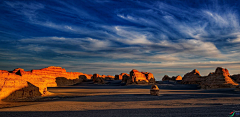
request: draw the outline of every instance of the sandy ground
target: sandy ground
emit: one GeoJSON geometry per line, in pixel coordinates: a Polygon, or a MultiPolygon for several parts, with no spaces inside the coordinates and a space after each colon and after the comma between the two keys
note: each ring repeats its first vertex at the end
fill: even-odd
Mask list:
{"type": "Polygon", "coordinates": [[[149,90],[151,86],[145,85],[118,86],[98,85],[83,85],[63,87],[57,87],[47,89],[51,92],[56,94],[50,97],[45,97],[35,102],[0,102],[1,107],[0,112],[0,117],[47,117],[54,117],[91,116],[96,117],[100,116],[102,117],[111,116],[115,117],[132,116],[164,116],[181,117],[192,116],[203,117],[207,116],[226,117],[234,110],[240,110],[240,94],[232,89],[205,90],[201,90],[192,88],[192,90],[186,90],[191,88],[183,86],[159,85],[160,89],[160,96],[151,96],[149,90]]]}

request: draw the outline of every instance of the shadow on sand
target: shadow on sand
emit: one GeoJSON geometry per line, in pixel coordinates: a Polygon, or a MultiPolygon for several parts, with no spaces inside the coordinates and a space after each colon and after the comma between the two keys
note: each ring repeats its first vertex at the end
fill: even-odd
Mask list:
{"type": "Polygon", "coordinates": [[[154,108],[134,109],[117,109],[97,110],[76,111],[43,111],[45,112],[39,111],[31,111],[15,112],[11,111],[7,112],[0,112],[0,116],[3,117],[227,117],[231,111],[235,110],[239,110],[240,106],[240,105],[223,105],[221,106],[216,106],[198,107],[194,107],[188,108],[190,107],[178,108],[154,108]]]}

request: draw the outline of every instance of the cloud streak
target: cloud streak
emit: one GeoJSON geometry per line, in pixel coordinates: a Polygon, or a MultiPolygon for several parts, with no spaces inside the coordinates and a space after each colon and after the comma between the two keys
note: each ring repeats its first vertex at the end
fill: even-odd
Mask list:
{"type": "Polygon", "coordinates": [[[125,1],[121,2],[117,1],[77,1],[73,0],[67,1],[34,1],[6,1],[0,2],[1,21],[0,24],[0,48],[1,62],[0,69],[18,67],[27,68],[31,66],[53,65],[65,67],[70,69],[82,72],[90,73],[90,71],[112,74],[120,72],[127,72],[134,68],[147,71],[154,72],[159,80],[164,74],[184,75],[180,73],[191,71],[191,69],[198,68],[207,74],[207,70],[212,69],[218,66],[228,67],[236,73],[239,65],[240,40],[239,13],[239,8],[240,2],[222,1],[214,2],[216,1],[198,1],[190,2],[186,0],[180,1],[173,0],[165,1],[125,1]]]}

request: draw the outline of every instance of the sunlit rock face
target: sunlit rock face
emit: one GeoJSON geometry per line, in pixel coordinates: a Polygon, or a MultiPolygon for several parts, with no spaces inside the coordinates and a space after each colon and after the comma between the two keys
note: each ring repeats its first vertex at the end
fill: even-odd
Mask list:
{"type": "Polygon", "coordinates": [[[122,73],[118,75],[115,75],[115,80],[122,80],[123,82],[127,81],[127,80],[130,76],[130,75],[126,73],[122,73]]]}
{"type": "MultiPolygon", "coordinates": [[[[31,83],[36,86],[39,87],[40,92],[43,92],[46,87],[54,87],[58,86],[57,81],[56,83],[56,78],[61,77],[63,77],[70,80],[77,79],[79,79],[79,76],[82,75],[88,76],[89,75],[78,72],[66,72],[66,70],[64,68],[51,66],[49,67],[37,70],[33,70],[29,71],[20,70],[17,72],[16,73],[20,72],[22,79],[23,79],[30,82],[31,83]]],[[[65,85],[72,85],[74,84],[69,84],[69,82],[65,85]]],[[[65,84],[63,84],[59,84],[62,86],[65,84]]]]}
{"type": "Polygon", "coordinates": [[[127,74],[123,75],[126,77],[121,80],[127,84],[134,84],[132,83],[141,84],[149,84],[149,80],[150,81],[151,81],[150,83],[155,83],[155,79],[152,73],[144,72],[139,72],[138,70],[132,69],[134,70],[130,71],[130,76],[126,75],[127,74]]]}
{"type": "Polygon", "coordinates": [[[106,77],[105,75],[105,80],[114,80],[116,78],[114,76],[108,75],[106,77]]]}
{"type": "Polygon", "coordinates": [[[201,88],[205,89],[209,89],[226,88],[234,88],[239,84],[234,81],[234,80],[230,78],[230,75],[228,71],[229,70],[220,67],[216,68],[215,72],[209,73],[209,75],[207,76],[200,76],[200,73],[196,69],[189,73],[185,74],[183,78],[181,83],[184,84],[197,84],[201,86],[201,88]]]}
{"type": "Polygon", "coordinates": [[[178,75],[179,76],[174,76],[173,75],[172,80],[177,81],[181,81],[182,79],[182,77],[178,75]]]}
{"type": "Polygon", "coordinates": [[[26,100],[30,100],[37,97],[41,97],[42,95],[43,94],[39,92],[39,88],[30,83],[26,81],[21,81],[13,82],[10,80],[9,80],[5,83],[10,83],[13,85],[5,84],[9,86],[10,87],[3,87],[2,91],[1,92],[1,93],[5,93],[5,94],[1,95],[5,97],[0,97],[5,101],[11,101],[26,100]],[[14,85],[16,86],[13,86],[14,85]]]}
{"type": "Polygon", "coordinates": [[[237,83],[233,80],[230,77],[230,75],[228,71],[229,70],[219,67],[217,68],[216,69],[214,73],[210,73],[209,75],[205,77],[206,80],[201,83],[201,87],[204,88],[208,89],[211,88],[209,89],[222,88],[234,88],[239,84],[237,83]]]}
{"type": "Polygon", "coordinates": [[[6,98],[8,96],[15,91],[21,89],[25,87],[29,87],[28,84],[29,83],[37,87],[38,87],[39,92],[43,95],[47,94],[47,87],[52,87],[68,85],[72,85],[76,83],[78,83],[82,81],[79,77],[81,75],[85,75],[87,79],[90,77],[89,75],[78,72],[66,72],[66,70],[60,67],[57,67],[51,66],[49,67],[37,70],[25,71],[23,71],[25,70],[20,68],[14,69],[15,70],[9,72],[5,70],[0,70],[0,90],[1,88],[0,95],[0,99],[6,98]],[[64,79],[58,79],[58,81],[56,83],[56,78],[60,78],[58,77],[64,77],[64,79]],[[58,85],[57,83],[58,83],[62,83],[58,85]]]}

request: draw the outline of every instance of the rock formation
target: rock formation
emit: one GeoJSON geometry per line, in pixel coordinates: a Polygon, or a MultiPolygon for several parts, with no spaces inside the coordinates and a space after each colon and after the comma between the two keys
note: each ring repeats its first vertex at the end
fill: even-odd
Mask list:
{"type": "Polygon", "coordinates": [[[130,75],[126,73],[122,73],[119,75],[115,75],[115,80],[120,80],[127,79],[129,78],[126,78],[130,76],[130,75]],[[127,77],[126,77],[126,76],[127,76],[127,77]]]}
{"type": "Polygon", "coordinates": [[[206,89],[226,88],[234,88],[239,84],[235,82],[235,81],[230,78],[230,75],[228,71],[229,70],[220,67],[216,68],[215,72],[209,73],[209,75],[207,76],[200,76],[200,73],[196,69],[189,73],[185,74],[183,78],[182,79],[181,83],[184,84],[197,84],[201,86],[201,88],[206,89]]]}
{"type": "Polygon", "coordinates": [[[106,77],[105,75],[105,80],[114,80],[116,78],[114,76],[108,75],[106,77]]]}
{"type": "Polygon", "coordinates": [[[232,79],[238,83],[240,83],[240,74],[238,74],[230,76],[232,79]]]}
{"type": "Polygon", "coordinates": [[[165,75],[162,79],[162,81],[181,81],[182,79],[182,77],[178,75],[179,76],[172,76],[172,78],[171,78],[167,75],[165,75]]]}
{"type": "Polygon", "coordinates": [[[200,83],[206,79],[204,78],[202,78],[199,71],[195,69],[194,70],[184,75],[184,77],[182,79],[181,83],[184,84],[202,84],[200,83]]]}
{"type": "Polygon", "coordinates": [[[162,81],[168,81],[172,79],[167,75],[164,75],[164,78],[163,76],[162,81]]]}
{"type": "Polygon", "coordinates": [[[57,86],[65,86],[77,84],[82,82],[84,80],[80,78],[72,79],[68,79],[64,77],[57,77],[56,80],[57,86]]]}
{"type": "Polygon", "coordinates": [[[99,84],[105,84],[104,80],[105,76],[102,76],[98,74],[93,74],[93,82],[99,84]]]}
{"type": "MultiPolygon", "coordinates": [[[[33,89],[33,86],[37,87],[42,96],[48,93],[47,91],[47,87],[53,87],[67,85],[72,85],[76,83],[78,83],[82,81],[79,77],[81,75],[85,75],[89,79],[89,75],[78,72],[66,72],[66,70],[60,67],[57,67],[52,66],[38,70],[24,71],[25,70],[20,68],[14,69],[15,70],[9,72],[5,70],[0,70],[0,90],[1,88],[0,95],[0,100],[7,97],[11,94],[13,95],[17,95],[20,93],[14,92],[20,89],[24,88],[24,90],[27,90],[28,88],[33,89]],[[64,77],[64,80],[63,78],[59,78],[60,77],[64,77]],[[62,83],[58,85],[57,83],[62,83]],[[56,80],[57,77],[58,79],[56,80]],[[31,85],[28,84],[30,83],[31,85]]],[[[36,87],[34,90],[30,92],[35,92],[36,87]]],[[[24,93],[23,98],[25,94],[26,93],[24,93]]],[[[11,99],[13,98],[9,98],[7,99],[11,99]]],[[[33,93],[36,94],[38,93],[33,93]]]]}
{"type": "Polygon", "coordinates": [[[123,73],[118,76],[120,78],[122,78],[122,82],[128,84],[135,84],[133,83],[140,84],[153,84],[155,83],[155,79],[152,73],[144,72],[139,72],[138,70],[132,69],[134,70],[130,71],[130,74],[123,73]]]}
{"type": "Polygon", "coordinates": [[[181,81],[182,79],[182,77],[178,75],[179,76],[174,76],[173,75],[172,80],[177,81],[181,81]]]}
{"type": "Polygon", "coordinates": [[[150,95],[157,96],[159,96],[159,89],[157,85],[152,85],[150,91],[150,95]]]}
{"type": "Polygon", "coordinates": [[[5,95],[5,96],[0,98],[3,98],[3,100],[10,101],[24,100],[28,99],[26,100],[32,99],[38,97],[40,97],[42,95],[39,91],[39,88],[30,83],[26,81],[27,82],[23,82],[19,81],[21,82],[17,82],[21,84],[16,87],[17,86],[13,86],[13,84],[16,85],[15,81],[10,87],[3,87],[2,91],[0,92],[3,93],[8,93],[3,95],[5,95]]]}
{"type": "Polygon", "coordinates": [[[209,89],[210,87],[210,89],[223,88],[234,88],[239,84],[237,83],[233,80],[230,77],[230,75],[228,71],[229,70],[219,67],[214,71],[216,72],[209,74],[201,84],[201,88],[209,89]]]}

